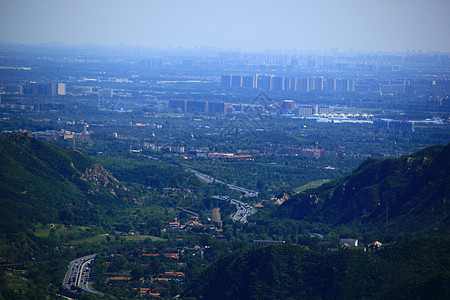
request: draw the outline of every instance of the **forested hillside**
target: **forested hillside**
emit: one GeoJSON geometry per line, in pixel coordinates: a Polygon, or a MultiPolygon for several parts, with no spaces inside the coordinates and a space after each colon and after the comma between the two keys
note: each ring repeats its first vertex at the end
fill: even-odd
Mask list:
{"type": "Polygon", "coordinates": [[[21,135],[15,134],[0,136],[0,207],[0,224],[4,231],[14,231],[21,230],[22,224],[60,222],[74,224],[84,224],[98,221],[98,205],[120,205],[124,202],[114,195],[123,193],[124,189],[117,180],[113,177],[102,167],[89,158],[76,151],[67,151],[46,143],[21,135]]]}
{"type": "Polygon", "coordinates": [[[450,277],[448,270],[450,244],[448,240],[428,239],[424,240],[399,243],[376,251],[366,252],[351,250],[332,252],[315,252],[299,245],[282,245],[247,248],[228,255],[205,269],[197,279],[188,286],[185,295],[199,299],[344,299],[444,299],[450,295],[448,284],[450,277]]]}
{"type": "Polygon", "coordinates": [[[448,236],[450,232],[450,144],[446,146],[434,146],[404,157],[384,160],[370,159],[366,161],[356,170],[347,176],[316,188],[296,195],[284,203],[275,214],[280,217],[288,217],[312,223],[320,223],[330,228],[350,227],[355,233],[362,234],[365,221],[367,233],[375,234],[386,233],[393,236],[409,238],[426,235],[441,236],[448,236]]]}
{"type": "Polygon", "coordinates": [[[165,296],[181,294],[184,299],[291,299],[335,299],[435,298],[448,298],[450,291],[446,284],[450,278],[448,270],[450,254],[449,231],[450,146],[435,146],[401,158],[383,160],[369,159],[348,176],[299,193],[286,193],[285,198],[291,198],[280,206],[265,199],[265,207],[260,207],[254,215],[249,216],[248,223],[234,222],[228,217],[235,211],[232,205],[211,197],[215,194],[227,194],[227,188],[204,183],[181,167],[161,161],[129,156],[101,159],[111,174],[97,162],[77,151],[65,150],[22,135],[0,135],[0,257],[5,267],[0,270],[0,298],[42,298],[50,294],[56,297],[69,260],[87,254],[98,253],[95,285],[109,294],[136,297],[138,285],[157,291],[165,296]],[[395,241],[392,245],[373,251],[366,252],[339,247],[339,237],[363,238],[360,243],[366,245],[378,239],[395,241]],[[255,239],[287,240],[285,245],[262,247],[250,247],[255,239]],[[210,210],[220,206],[222,213],[222,229],[210,221],[210,210]],[[182,279],[154,283],[154,279],[171,274],[175,269],[184,274],[182,279]],[[116,265],[110,277],[106,262],[115,261],[116,253],[123,263],[116,265]],[[194,219],[202,220],[192,227],[170,228],[178,222],[192,223],[194,219]],[[131,279],[122,283],[111,284],[112,276],[131,279]],[[165,255],[173,252],[179,256],[176,260],[165,255]],[[367,234],[362,234],[365,223],[367,234]],[[19,269],[7,270],[12,265],[19,269]]]}

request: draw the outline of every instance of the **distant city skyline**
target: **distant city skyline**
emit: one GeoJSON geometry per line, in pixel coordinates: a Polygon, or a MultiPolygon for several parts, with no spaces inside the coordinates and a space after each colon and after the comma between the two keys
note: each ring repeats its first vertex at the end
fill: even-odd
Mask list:
{"type": "Polygon", "coordinates": [[[200,0],[147,1],[141,0],[120,1],[94,0],[61,1],[51,0],[30,1],[22,0],[0,0],[0,41],[25,44],[48,43],[118,45],[156,48],[193,47],[211,47],[247,51],[282,50],[287,49],[303,51],[338,49],[345,52],[351,50],[369,52],[401,52],[412,50],[450,52],[450,0],[345,0],[339,1],[319,0],[315,1],[291,0],[208,1],[200,0]]]}

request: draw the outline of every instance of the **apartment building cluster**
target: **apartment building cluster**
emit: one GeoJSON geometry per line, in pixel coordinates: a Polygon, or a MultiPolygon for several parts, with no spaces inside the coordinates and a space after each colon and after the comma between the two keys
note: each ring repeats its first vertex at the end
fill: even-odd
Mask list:
{"type": "Polygon", "coordinates": [[[216,102],[201,100],[191,100],[175,99],[170,101],[169,99],[168,108],[179,112],[202,113],[226,113],[226,102],[216,102]]]}
{"type": "Polygon", "coordinates": [[[224,87],[235,88],[239,87],[248,88],[254,88],[269,91],[299,91],[303,92],[318,91],[334,91],[351,92],[355,91],[355,80],[346,78],[324,78],[323,76],[315,77],[307,77],[303,78],[293,77],[285,77],[270,75],[263,75],[260,74],[256,75],[221,75],[221,85],[224,87]]]}
{"type": "Polygon", "coordinates": [[[54,130],[50,130],[27,133],[29,134],[35,138],[46,142],[70,139],[87,140],[91,139],[91,134],[93,133],[87,130],[88,126],[87,124],[86,124],[83,132],[74,132],[63,129],[59,130],[60,131],[54,130]]]}
{"type": "Polygon", "coordinates": [[[389,130],[404,131],[414,131],[415,125],[414,121],[402,120],[384,119],[386,118],[382,119],[376,120],[374,122],[374,126],[380,128],[389,130]]]}
{"type": "MultiPolygon", "coordinates": [[[[168,108],[173,111],[179,112],[221,114],[226,113],[241,113],[257,111],[263,113],[271,113],[266,109],[268,108],[258,104],[245,104],[221,102],[214,102],[202,100],[190,100],[174,99],[168,101],[168,108]]],[[[357,114],[353,115],[333,114],[333,107],[314,105],[307,105],[297,106],[295,101],[291,100],[285,100],[272,104],[277,107],[277,113],[291,115],[301,117],[323,117],[346,118],[366,119],[370,116],[357,114]]]]}
{"type": "Polygon", "coordinates": [[[39,83],[31,82],[33,83],[21,84],[8,84],[3,87],[4,92],[7,94],[19,94],[30,95],[47,96],[66,95],[66,87],[65,83],[39,83]]]}

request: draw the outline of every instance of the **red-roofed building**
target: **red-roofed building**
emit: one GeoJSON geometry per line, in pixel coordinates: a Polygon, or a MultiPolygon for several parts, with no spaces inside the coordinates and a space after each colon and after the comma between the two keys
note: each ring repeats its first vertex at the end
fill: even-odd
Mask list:
{"type": "Polygon", "coordinates": [[[133,278],[129,277],[118,276],[110,278],[110,280],[117,281],[129,281],[133,278]]]}

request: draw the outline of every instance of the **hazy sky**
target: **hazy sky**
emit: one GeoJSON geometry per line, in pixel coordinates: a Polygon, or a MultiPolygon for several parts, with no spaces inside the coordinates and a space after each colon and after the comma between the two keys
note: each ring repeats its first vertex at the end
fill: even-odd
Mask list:
{"type": "Polygon", "coordinates": [[[350,48],[365,51],[404,51],[408,49],[417,49],[450,52],[450,0],[254,0],[207,0],[160,0],[156,1],[130,0],[123,1],[107,0],[0,0],[0,41],[24,43],[57,42],[72,44],[92,43],[97,44],[141,46],[162,48],[208,46],[247,50],[281,49],[324,50],[335,48],[346,51],[350,48]]]}

